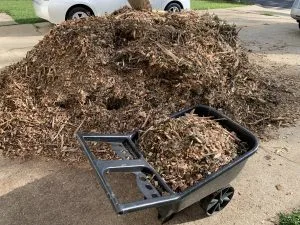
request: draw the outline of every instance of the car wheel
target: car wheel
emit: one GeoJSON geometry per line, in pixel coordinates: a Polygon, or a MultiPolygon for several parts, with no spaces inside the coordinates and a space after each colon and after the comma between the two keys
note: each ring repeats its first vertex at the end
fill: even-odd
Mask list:
{"type": "Polygon", "coordinates": [[[82,7],[75,7],[69,11],[66,17],[67,20],[75,19],[79,19],[88,17],[93,15],[93,12],[90,10],[86,8],[82,7]]]}
{"type": "Polygon", "coordinates": [[[171,12],[180,12],[182,10],[181,6],[177,3],[172,3],[168,5],[167,6],[165,9],[166,11],[171,12]]]}
{"type": "Polygon", "coordinates": [[[300,22],[298,22],[299,30],[300,28],[300,22]]]}

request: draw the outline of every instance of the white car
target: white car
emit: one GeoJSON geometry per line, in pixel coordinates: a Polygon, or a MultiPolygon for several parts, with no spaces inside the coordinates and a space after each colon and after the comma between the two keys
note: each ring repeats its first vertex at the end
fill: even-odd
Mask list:
{"type": "MultiPolygon", "coordinates": [[[[129,6],[128,0],[33,0],[34,9],[37,16],[44,19],[56,24],[69,19],[76,19],[95,15],[96,16],[104,15],[106,13],[110,13],[121,8],[126,5],[129,6]]],[[[180,11],[184,9],[190,9],[190,0],[150,0],[153,10],[163,10],[176,12],[180,11]]]]}
{"type": "Polygon", "coordinates": [[[292,7],[291,12],[291,17],[295,19],[299,24],[299,30],[300,28],[300,0],[295,0],[292,7]]]}

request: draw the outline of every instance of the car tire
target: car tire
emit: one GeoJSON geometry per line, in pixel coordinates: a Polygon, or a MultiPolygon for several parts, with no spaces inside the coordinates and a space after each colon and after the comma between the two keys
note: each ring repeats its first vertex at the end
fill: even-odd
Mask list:
{"type": "Polygon", "coordinates": [[[300,22],[298,22],[298,26],[300,30],[300,22]]]}
{"type": "Polygon", "coordinates": [[[168,5],[167,5],[165,9],[165,11],[172,12],[180,12],[182,9],[181,5],[177,3],[172,3],[168,5]]]}
{"type": "Polygon", "coordinates": [[[67,20],[78,19],[89,17],[94,15],[92,11],[86,8],[82,7],[75,7],[73,8],[67,13],[66,18],[67,20]]]}

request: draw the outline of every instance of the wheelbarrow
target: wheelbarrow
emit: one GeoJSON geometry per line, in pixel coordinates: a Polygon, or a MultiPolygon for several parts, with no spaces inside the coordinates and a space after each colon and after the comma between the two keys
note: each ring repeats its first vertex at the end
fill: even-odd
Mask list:
{"type": "Polygon", "coordinates": [[[157,172],[145,159],[142,152],[138,149],[137,144],[138,134],[135,132],[128,135],[103,135],[95,133],[78,133],[77,136],[83,151],[94,169],[101,185],[105,191],[117,214],[124,214],[153,207],[157,208],[159,218],[163,223],[172,218],[174,214],[198,202],[208,216],[212,215],[222,210],[230,201],[234,194],[234,189],[229,184],[238,174],[244,166],[248,158],[254,154],[258,148],[258,140],[252,133],[218,111],[210,107],[202,105],[198,105],[181,111],[170,116],[176,118],[193,111],[200,116],[211,117],[218,120],[221,125],[228,130],[235,133],[242,142],[246,143],[247,151],[230,162],[194,185],[179,193],[175,192],[168,186],[157,172]],[[105,175],[110,172],[133,173],[136,177],[136,183],[138,188],[143,195],[145,199],[127,203],[121,203],[114,193],[105,175]],[[102,142],[110,144],[113,150],[121,160],[100,160],[96,158],[88,146],[87,142],[102,142]],[[151,176],[152,181],[148,178],[151,176]]]}

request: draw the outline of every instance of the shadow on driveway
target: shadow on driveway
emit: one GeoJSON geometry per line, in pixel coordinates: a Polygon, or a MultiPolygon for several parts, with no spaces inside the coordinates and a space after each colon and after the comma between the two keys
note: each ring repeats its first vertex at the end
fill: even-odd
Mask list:
{"type": "MultiPolygon", "coordinates": [[[[41,224],[46,225],[61,224],[68,225],[81,224],[122,225],[120,224],[129,225],[136,224],[140,225],[145,224],[157,225],[161,224],[157,217],[157,213],[156,209],[150,209],[119,216],[115,212],[112,207],[103,190],[97,184],[95,177],[91,171],[86,169],[66,168],[55,173],[44,177],[26,185],[18,188],[0,197],[0,216],[1,224],[10,225],[20,224],[24,225],[41,224]]],[[[180,224],[189,221],[193,221],[204,217],[199,205],[195,205],[178,214],[166,224],[180,224]]],[[[118,181],[119,187],[122,191],[124,195],[132,195],[132,190],[122,184],[129,182],[126,178],[119,176],[118,181]]]]}

